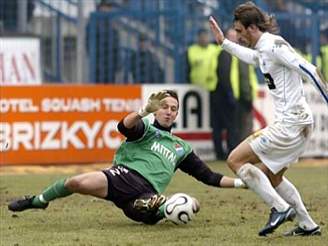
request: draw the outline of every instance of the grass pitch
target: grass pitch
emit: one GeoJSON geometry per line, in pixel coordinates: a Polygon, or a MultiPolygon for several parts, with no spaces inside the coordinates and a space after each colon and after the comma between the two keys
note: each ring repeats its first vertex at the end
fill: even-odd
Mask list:
{"type": "MultiPolygon", "coordinates": [[[[13,214],[7,210],[8,202],[15,198],[28,194],[37,194],[57,179],[70,176],[66,173],[5,175],[0,175],[0,245],[104,245],[245,245],[327,245],[328,239],[327,227],[328,213],[328,165],[315,165],[311,166],[311,162],[305,165],[295,165],[287,172],[287,176],[300,191],[311,214],[315,221],[321,226],[323,235],[319,237],[308,237],[286,238],[282,236],[283,232],[293,227],[294,223],[287,223],[278,228],[275,233],[265,238],[258,237],[257,233],[266,222],[269,214],[269,209],[251,190],[219,189],[202,184],[182,172],[177,173],[165,194],[184,192],[196,197],[200,201],[201,209],[194,220],[189,225],[177,226],[165,220],[154,226],[143,225],[134,222],[125,217],[119,209],[109,202],[87,196],[75,195],[52,202],[46,211],[27,211],[13,214]]],[[[228,175],[232,175],[231,171],[227,169],[223,163],[210,163],[212,169],[228,175]]]]}

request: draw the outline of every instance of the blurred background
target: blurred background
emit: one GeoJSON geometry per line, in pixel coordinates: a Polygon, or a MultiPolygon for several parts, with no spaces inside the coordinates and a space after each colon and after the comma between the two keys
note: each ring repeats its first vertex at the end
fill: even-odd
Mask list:
{"type": "MultiPolygon", "coordinates": [[[[190,142],[196,153],[204,160],[225,160],[232,149],[249,135],[273,121],[274,112],[270,95],[260,71],[232,57],[215,44],[208,23],[209,15],[215,16],[229,39],[236,42],[235,32],[231,28],[233,21],[233,12],[236,6],[247,1],[215,0],[0,0],[0,153],[0,164],[43,163],[88,163],[110,161],[123,138],[117,133],[116,125],[126,113],[138,110],[152,92],[169,88],[177,91],[181,102],[179,115],[173,129],[175,134],[190,142]]],[[[276,18],[279,26],[278,32],[306,59],[316,65],[328,80],[328,0],[253,0],[255,4],[276,18]]],[[[310,83],[304,83],[305,93],[314,115],[315,126],[310,143],[303,157],[328,157],[328,116],[326,104],[310,83]]]]}
{"type": "MultiPolygon", "coordinates": [[[[118,84],[137,83],[186,83],[187,72],[185,54],[188,46],[195,42],[198,30],[203,28],[208,29],[208,17],[213,14],[224,28],[228,28],[232,22],[234,7],[246,1],[213,0],[67,0],[0,0],[0,32],[2,37],[32,36],[40,39],[41,47],[42,81],[60,83],[114,83],[118,84]]],[[[309,60],[322,67],[320,47],[327,45],[328,15],[328,0],[257,0],[253,2],[263,9],[276,16],[280,29],[280,34],[285,38],[309,60]]]]}

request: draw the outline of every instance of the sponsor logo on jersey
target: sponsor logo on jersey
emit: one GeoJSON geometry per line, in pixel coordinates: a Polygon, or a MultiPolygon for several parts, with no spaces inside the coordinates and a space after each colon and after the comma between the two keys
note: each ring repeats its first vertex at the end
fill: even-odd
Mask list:
{"type": "Polygon", "coordinates": [[[169,149],[163,145],[155,141],[152,145],[151,148],[151,150],[160,154],[165,158],[169,160],[173,165],[175,165],[176,159],[176,155],[169,149]]]}
{"type": "Polygon", "coordinates": [[[179,157],[183,156],[185,152],[183,148],[180,144],[176,143],[178,144],[175,144],[175,150],[177,154],[179,157]]]}

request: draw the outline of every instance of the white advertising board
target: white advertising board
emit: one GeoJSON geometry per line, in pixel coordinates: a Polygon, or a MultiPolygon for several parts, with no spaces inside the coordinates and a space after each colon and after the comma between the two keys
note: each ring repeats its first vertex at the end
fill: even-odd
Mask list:
{"type": "Polygon", "coordinates": [[[0,37],[0,85],[20,85],[37,84],[41,84],[42,79],[41,75],[40,54],[40,40],[37,38],[26,38],[0,37]]]}

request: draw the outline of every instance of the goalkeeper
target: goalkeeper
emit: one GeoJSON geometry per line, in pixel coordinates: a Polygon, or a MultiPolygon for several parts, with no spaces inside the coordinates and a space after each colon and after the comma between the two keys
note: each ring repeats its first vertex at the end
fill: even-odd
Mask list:
{"type": "Polygon", "coordinates": [[[177,168],[194,177],[205,184],[218,187],[244,187],[244,183],[239,179],[230,178],[211,171],[207,165],[193,152],[189,144],[177,137],[171,134],[171,129],[179,111],[179,103],[177,94],[171,90],[165,90],[151,95],[146,106],[139,111],[130,113],[119,122],[118,129],[126,138],[117,151],[114,160],[113,166],[105,170],[86,173],[65,179],[59,180],[47,188],[40,194],[11,202],[7,208],[12,211],[16,212],[28,209],[46,209],[50,201],[76,193],[90,195],[111,201],[118,207],[123,210],[124,214],[132,220],[149,224],[155,224],[164,217],[164,205],[166,198],[162,194],[168,185],[177,168]],[[144,117],[152,113],[156,116],[153,125],[144,117]]]}

